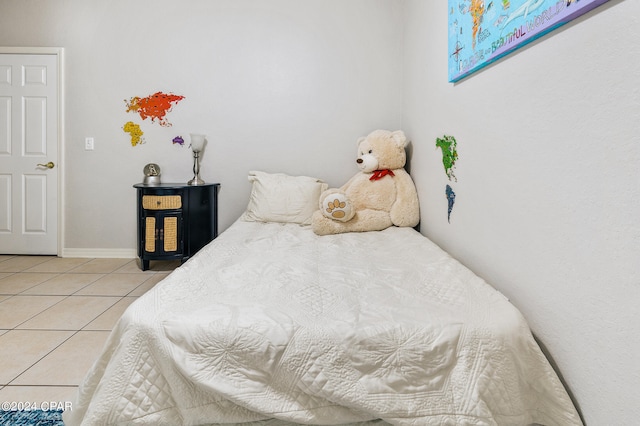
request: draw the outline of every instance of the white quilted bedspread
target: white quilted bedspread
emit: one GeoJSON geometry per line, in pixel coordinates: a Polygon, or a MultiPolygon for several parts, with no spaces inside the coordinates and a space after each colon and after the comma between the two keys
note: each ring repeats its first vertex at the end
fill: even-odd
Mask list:
{"type": "Polygon", "coordinates": [[[419,425],[577,425],[582,424],[562,385],[535,342],[521,314],[502,295],[416,231],[406,228],[390,228],[384,231],[317,237],[307,226],[238,222],[129,307],[114,329],[101,355],[82,384],[73,410],[64,412],[65,425],[147,424],[152,425],[245,424],[345,424],[349,423],[419,425]]]}

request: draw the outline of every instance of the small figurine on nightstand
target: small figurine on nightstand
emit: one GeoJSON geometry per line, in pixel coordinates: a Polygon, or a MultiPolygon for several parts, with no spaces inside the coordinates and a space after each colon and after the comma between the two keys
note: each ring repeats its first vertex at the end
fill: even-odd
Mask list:
{"type": "Polygon", "coordinates": [[[148,185],[156,185],[160,184],[160,178],[161,170],[158,164],[150,163],[144,166],[143,172],[144,174],[143,184],[148,185]]]}

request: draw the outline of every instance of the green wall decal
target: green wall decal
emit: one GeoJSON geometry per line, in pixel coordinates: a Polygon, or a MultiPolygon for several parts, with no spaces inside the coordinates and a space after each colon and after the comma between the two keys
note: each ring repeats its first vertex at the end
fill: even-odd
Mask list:
{"type": "Polygon", "coordinates": [[[441,148],[442,152],[442,161],[447,175],[450,181],[453,179],[457,182],[457,179],[454,174],[455,164],[458,158],[458,154],[456,149],[457,145],[456,139],[452,136],[443,135],[443,138],[436,138],[436,147],[441,148]]]}

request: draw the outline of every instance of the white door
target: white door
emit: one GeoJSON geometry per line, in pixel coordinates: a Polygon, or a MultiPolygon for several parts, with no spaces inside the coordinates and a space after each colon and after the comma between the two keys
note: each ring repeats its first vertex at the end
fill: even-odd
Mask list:
{"type": "Polygon", "coordinates": [[[0,254],[57,254],[58,248],[58,66],[58,56],[54,54],[0,54],[0,254]]]}

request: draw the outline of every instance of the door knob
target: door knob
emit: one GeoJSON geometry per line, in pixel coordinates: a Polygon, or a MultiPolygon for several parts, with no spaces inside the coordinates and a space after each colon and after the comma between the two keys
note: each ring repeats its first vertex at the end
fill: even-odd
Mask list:
{"type": "Polygon", "coordinates": [[[49,169],[50,169],[54,168],[55,164],[51,161],[45,164],[37,164],[37,166],[45,167],[49,169]]]}

